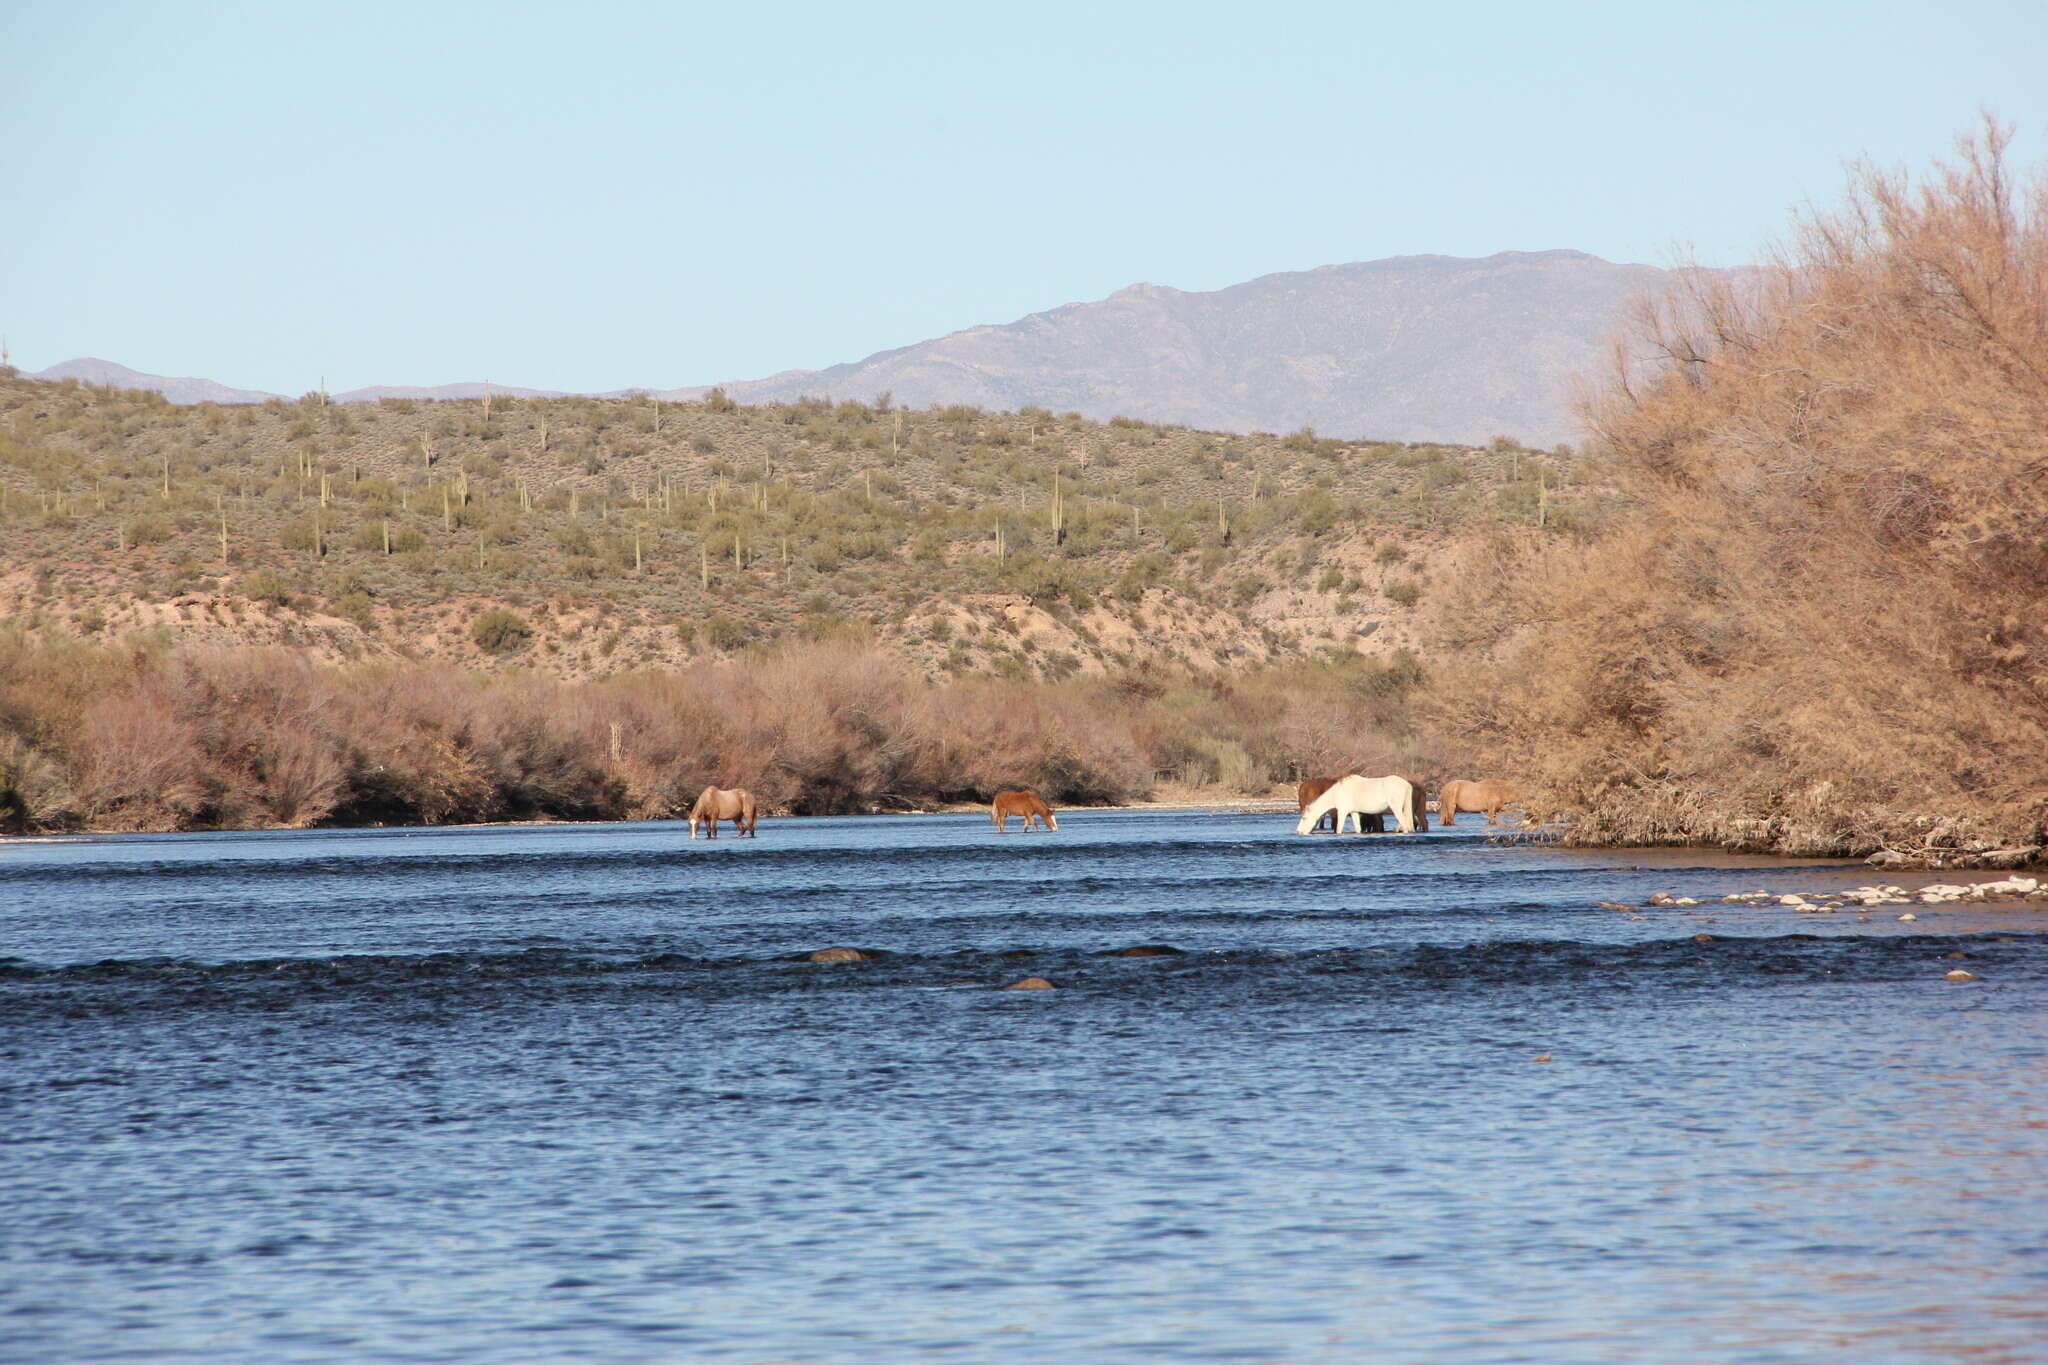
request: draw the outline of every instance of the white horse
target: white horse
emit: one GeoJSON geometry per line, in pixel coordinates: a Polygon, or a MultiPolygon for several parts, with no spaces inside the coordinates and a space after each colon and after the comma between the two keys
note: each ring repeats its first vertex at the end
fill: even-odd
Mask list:
{"type": "Polygon", "coordinates": [[[1405,779],[1394,775],[1373,779],[1352,774],[1337,782],[1320,797],[1302,810],[1297,829],[1298,835],[1308,835],[1325,814],[1336,812],[1338,833],[1342,833],[1348,817],[1362,833],[1362,815],[1387,813],[1395,816],[1400,834],[1414,833],[1416,826],[1416,796],[1414,786],[1405,779]]]}

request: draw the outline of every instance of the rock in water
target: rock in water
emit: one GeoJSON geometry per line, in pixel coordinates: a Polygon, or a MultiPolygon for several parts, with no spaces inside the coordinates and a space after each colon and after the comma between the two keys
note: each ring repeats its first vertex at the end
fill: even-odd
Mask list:
{"type": "Polygon", "coordinates": [[[1953,969],[1946,973],[1944,979],[1950,982],[1972,982],[1980,979],[1977,975],[1966,970],[1960,969],[1953,969]]]}
{"type": "Polygon", "coordinates": [[[1052,983],[1040,977],[1028,977],[1002,988],[1006,990],[1045,990],[1054,989],[1052,983]]]}
{"type": "Polygon", "coordinates": [[[862,961],[867,959],[867,955],[855,949],[844,947],[836,947],[815,951],[809,955],[809,961],[817,963],[828,963],[862,961]]]}
{"type": "Polygon", "coordinates": [[[1138,945],[1119,950],[1116,955],[1124,957],[1144,957],[1184,955],[1184,951],[1169,945],[1157,944],[1155,945],[1138,945]]]}

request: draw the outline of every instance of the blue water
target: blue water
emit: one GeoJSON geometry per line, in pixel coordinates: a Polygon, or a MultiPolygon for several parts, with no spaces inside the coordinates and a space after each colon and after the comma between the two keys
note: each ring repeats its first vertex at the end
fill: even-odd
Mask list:
{"type": "Polygon", "coordinates": [[[2048,1358],[2048,912],[1802,916],[1777,906],[1614,912],[1594,902],[1864,882],[1859,867],[1489,846],[1475,827],[1411,837],[1295,838],[1291,815],[1073,812],[1055,834],[997,836],[983,816],[763,821],[758,841],[690,842],[679,825],[190,835],[0,844],[0,1358],[11,1360],[359,1361],[714,1360],[2033,1361],[2048,1358]],[[868,961],[817,965],[811,950],[856,947],[868,961]],[[1033,975],[1053,991],[994,989],[1033,975]]]}

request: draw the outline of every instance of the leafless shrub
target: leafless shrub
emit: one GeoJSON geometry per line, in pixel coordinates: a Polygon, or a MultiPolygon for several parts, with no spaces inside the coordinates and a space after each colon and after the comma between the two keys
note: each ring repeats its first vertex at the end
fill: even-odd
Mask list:
{"type": "Polygon", "coordinates": [[[1449,569],[1439,637],[1468,686],[1442,697],[1444,715],[1589,840],[1711,841],[1803,853],[1850,853],[1919,840],[1941,818],[1983,843],[2039,843],[2048,788],[2048,621],[2038,609],[2048,556],[2048,179],[2018,190],[2003,165],[2008,132],[1990,123],[1923,181],[1861,168],[1848,209],[1805,223],[1787,260],[1741,284],[1704,285],[1642,311],[1638,351],[1656,358],[1648,369],[1621,363],[1585,413],[1627,509],[1586,539],[1500,540],[1449,569]]]}

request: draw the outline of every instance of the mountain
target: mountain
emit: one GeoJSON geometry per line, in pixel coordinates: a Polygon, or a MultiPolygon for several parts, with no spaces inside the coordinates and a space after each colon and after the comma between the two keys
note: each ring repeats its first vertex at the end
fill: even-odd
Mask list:
{"type": "MultiPolygon", "coordinates": [[[[978,326],[821,370],[797,370],[720,385],[736,401],[765,404],[809,395],[867,400],[886,390],[902,405],[973,404],[1004,411],[1032,405],[1104,420],[1118,415],[1209,430],[1291,432],[1307,424],[1326,437],[1479,443],[1504,433],[1539,447],[1580,438],[1569,410],[1573,375],[1598,369],[1629,299],[1664,287],[1673,273],[1648,265],[1612,263],[1580,251],[1554,250],[1465,258],[1423,254],[1274,274],[1206,293],[1138,283],[1098,301],[1069,304],[1001,325],[978,326]]],[[[175,402],[260,402],[275,395],[141,373],[104,361],[81,358],[29,376],[156,389],[175,402]]],[[[375,386],[332,395],[339,402],[480,398],[484,383],[431,387],[375,386]]],[[[600,397],[699,398],[705,387],[617,389],[600,397]]],[[[501,397],[558,397],[561,391],[489,385],[501,397]]]]}
{"type": "Polygon", "coordinates": [[[82,357],[57,364],[23,377],[35,380],[56,381],[72,379],[83,383],[129,389],[153,390],[164,394],[170,402],[181,404],[216,403],[258,403],[280,396],[267,392],[232,388],[208,379],[185,377],[170,377],[140,372],[116,363],[96,358],[82,357]]]}
{"type": "Polygon", "coordinates": [[[480,399],[488,394],[503,398],[553,398],[569,396],[566,391],[548,390],[496,385],[480,382],[464,382],[428,387],[394,385],[363,387],[331,395],[329,400],[338,403],[371,402],[386,398],[431,401],[480,399]]]}
{"type": "Polygon", "coordinates": [[[1309,424],[1324,436],[1479,442],[1503,432],[1540,446],[1579,438],[1569,410],[1571,377],[1595,368],[1629,298],[1662,287],[1671,272],[1647,265],[1615,264],[1578,251],[1504,252],[1478,260],[1426,254],[1274,274],[1208,293],[1138,283],[1097,302],[1069,304],[1004,325],[975,327],[819,371],[797,371],[721,386],[742,402],[786,401],[807,394],[864,400],[886,390],[901,404],[974,403],[999,410],[1035,405],[1101,419],[1120,415],[1215,430],[1286,432],[1309,424]]]}

